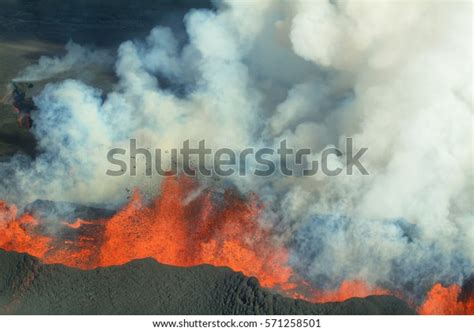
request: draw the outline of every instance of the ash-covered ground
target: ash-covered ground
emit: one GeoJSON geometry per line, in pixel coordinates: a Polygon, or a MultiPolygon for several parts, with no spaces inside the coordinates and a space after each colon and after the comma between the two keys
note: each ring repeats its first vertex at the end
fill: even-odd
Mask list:
{"type": "Polygon", "coordinates": [[[414,314],[413,310],[403,301],[391,296],[373,296],[365,298],[355,298],[339,303],[314,304],[299,300],[289,299],[261,288],[257,280],[232,271],[228,268],[220,268],[207,265],[185,268],[163,265],[151,259],[139,260],[123,265],[86,271],[65,267],[61,265],[44,265],[29,255],[0,251],[0,313],[5,314],[414,314]]]}

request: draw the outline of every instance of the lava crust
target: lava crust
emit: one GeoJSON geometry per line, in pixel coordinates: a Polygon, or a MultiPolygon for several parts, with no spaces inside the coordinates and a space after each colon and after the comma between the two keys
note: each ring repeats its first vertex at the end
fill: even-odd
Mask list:
{"type": "Polygon", "coordinates": [[[287,298],[260,287],[257,279],[245,276],[228,268],[205,265],[184,268],[160,264],[152,259],[136,260],[121,266],[116,266],[86,270],[71,268],[60,265],[45,265],[29,255],[0,251],[0,314],[7,314],[413,314],[414,312],[406,303],[392,296],[370,296],[366,298],[355,298],[336,303],[313,304],[305,301],[287,298]]]}

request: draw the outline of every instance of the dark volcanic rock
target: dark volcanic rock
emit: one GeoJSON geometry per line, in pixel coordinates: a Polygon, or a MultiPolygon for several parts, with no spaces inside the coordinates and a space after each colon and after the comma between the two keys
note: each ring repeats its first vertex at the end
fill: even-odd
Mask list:
{"type": "Polygon", "coordinates": [[[0,251],[0,313],[5,314],[411,314],[415,313],[402,300],[388,296],[372,296],[364,299],[356,298],[339,303],[313,304],[304,301],[289,299],[261,288],[256,279],[246,277],[227,268],[219,268],[206,265],[188,268],[184,268],[162,265],[151,259],[139,260],[124,265],[85,271],[66,267],[61,265],[45,265],[29,255],[0,251]]]}

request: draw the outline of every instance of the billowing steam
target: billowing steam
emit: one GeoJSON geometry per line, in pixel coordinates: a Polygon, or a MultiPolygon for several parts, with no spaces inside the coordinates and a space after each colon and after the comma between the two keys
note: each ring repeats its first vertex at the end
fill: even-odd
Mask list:
{"type": "MultiPolygon", "coordinates": [[[[112,177],[105,174],[110,165],[106,159],[107,151],[114,147],[128,148],[129,138],[135,138],[142,147],[167,149],[179,147],[187,138],[195,145],[204,138],[210,148],[227,147],[237,151],[247,147],[276,146],[281,139],[287,139],[291,146],[311,148],[315,158],[327,145],[342,147],[346,137],[353,137],[356,147],[369,147],[363,161],[371,176],[354,175],[299,177],[274,176],[266,178],[233,177],[231,182],[243,192],[255,191],[267,205],[262,222],[273,225],[291,248],[294,268],[321,286],[333,287],[345,279],[360,279],[392,289],[408,289],[417,296],[426,292],[435,282],[458,283],[474,271],[473,161],[472,130],[473,125],[471,4],[420,1],[375,3],[370,1],[224,1],[216,11],[192,10],[185,18],[188,40],[178,40],[169,28],[156,27],[144,41],[126,41],[119,47],[115,64],[117,82],[114,90],[104,96],[100,90],[75,79],[49,84],[37,98],[34,132],[38,139],[40,152],[34,161],[18,155],[9,164],[1,163],[0,193],[7,200],[21,204],[38,198],[86,203],[122,204],[127,197],[127,189],[136,186],[147,192],[155,192],[161,177],[148,178],[142,168],[136,177],[112,177]]],[[[52,76],[60,69],[84,65],[84,61],[97,61],[97,55],[74,45],[63,59],[43,59],[39,67],[27,68],[22,79],[52,76]]]]}

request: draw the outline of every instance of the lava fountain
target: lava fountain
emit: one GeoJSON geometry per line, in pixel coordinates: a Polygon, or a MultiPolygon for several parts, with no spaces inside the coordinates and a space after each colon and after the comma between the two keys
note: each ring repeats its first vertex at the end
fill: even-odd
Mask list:
{"type": "MultiPolygon", "coordinates": [[[[262,286],[274,289],[288,296],[314,302],[343,301],[352,297],[365,297],[369,295],[395,294],[385,289],[373,287],[360,280],[345,280],[337,290],[325,291],[313,288],[296,274],[289,264],[287,249],[273,237],[271,230],[260,225],[258,218],[263,207],[256,195],[242,197],[236,190],[227,189],[217,201],[210,190],[200,191],[197,182],[185,176],[177,178],[169,177],[164,181],[161,194],[151,204],[145,204],[136,191],[128,204],[110,218],[95,220],[77,219],[74,223],[62,222],[62,226],[69,234],[66,239],[59,230],[55,236],[47,233],[40,220],[29,214],[18,215],[17,207],[0,201],[0,249],[25,253],[36,257],[46,264],[62,264],[73,268],[88,269],[124,264],[132,260],[151,257],[164,264],[186,267],[204,264],[229,267],[246,275],[256,277],[262,286]]],[[[418,308],[418,312],[424,314],[474,314],[474,297],[459,300],[460,288],[457,284],[445,287],[437,283],[428,294],[425,302],[418,308]]]]}

